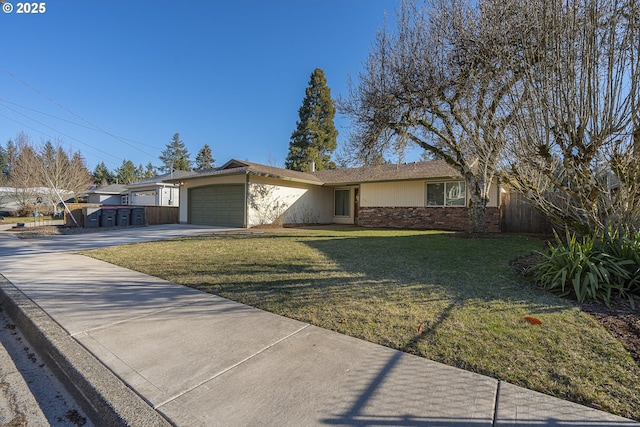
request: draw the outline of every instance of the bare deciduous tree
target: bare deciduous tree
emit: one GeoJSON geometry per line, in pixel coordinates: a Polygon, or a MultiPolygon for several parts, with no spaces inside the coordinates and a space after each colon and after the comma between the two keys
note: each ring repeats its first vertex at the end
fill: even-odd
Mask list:
{"type": "Polygon", "coordinates": [[[8,184],[12,189],[12,193],[11,197],[21,213],[26,214],[32,212],[32,206],[38,196],[38,192],[37,188],[40,184],[36,177],[36,171],[38,167],[38,161],[37,154],[32,147],[32,144],[27,134],[21,133],[17,137],[15,141],[16,152],[14,158],[9,179],[8,184]]]}
{"type": "Polygon", "coordinates": [[[34,207],[34,203],[40,199],[42,203],[50,207],[57,205],[60,200],[57,193],[58,190],[63,198],[75,195],[87,189],[94,180],[86,167],[83,159],[79,152],[70,155],[66,153],[59,142],[53,143],[47,142],[40,147],[35,147],[27,135],[22,133],[16,139],[16,154],[8,184],[14,188],[12,198],[24,213],[30,213],[34,207]]]}
{"type": "Polygon", "coordinates": [[[548,217],[557,224],[566,225],[583,234],[603,229],[610,225],[637,225],[640,218],[640,143],[637,136],[640,128],[640,4],[635,0],[538,0],[544,13],[529,17],[537,23],[527,37],[540,39],[545,55],[525,56],[529,66],[522,86],[528,95],[524,107],[513,123],[513,143],[508,157],[511,182],[526,195],[548,217]]]}
{"type": "Polygon", "coordinates": [[[74,195],[86,190],[93,182],[93,178],[86,166],[84,160],[79,152],[71,154],[66,153],[59,140],[53,144],[48,141],[39,149],[37,176],[41,186],[46,189],[44,195],[50,205],[54,206],[60,201],[58,192],[62,198],[74,195]]]}
{"type": "Polygon", "coordinates": [[[348,99],[340,101],[340,111],[351,118],[355,129],[349,146],[364,164],[379,162],[385,150],[394,149],[400,152],[405,144],[413,143],[441,158],[459,171],[466,181],[470,195],[469,205],[470,232],[484,231],[484,216],[488,199],[488,192],[507,139],[505,133],[520,108],[520,102],[510,102],[514,97],[524,99],[526,95],[521,86],[527,52],[536,49],[537,40],[529,40],[529,45],[523,44],[521,34],[531,33],[530,24],[525,18],[530,7],[527,1],[509,0],[463,1],[433,0],[423,6],[411,1],[403,2],[397,17],[397,32],[381,29],[356,87],[352,87],[348,99]]]}

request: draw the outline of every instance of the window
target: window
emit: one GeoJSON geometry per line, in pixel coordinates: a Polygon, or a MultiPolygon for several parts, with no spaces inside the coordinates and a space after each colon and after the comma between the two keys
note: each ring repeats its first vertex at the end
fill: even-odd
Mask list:
{"type": "Polygon", "coordinates": [[[427,193],[426,198],[426,206],[466,206],[466,187],[464,182],[447,182],[445,183],[427,183],[426,189],[427,193]]]}
{"type": "Polygon", "coordinates": [[[444,206],[444,183],[427,183],[427,206],[444,206]]]}
{"type": "Polygon", "coordinates": [[[350,216],[350,189],[342,189],[340,190],[335,190],[334,195],[334,216],[350,216]]]}
{"type": "Polygon", "coordinates": [[[156,191],[154,190],[152,191],[142,191],[133,193],[133,195],[137,197],[154,196],[156,195],[156,191]]]}

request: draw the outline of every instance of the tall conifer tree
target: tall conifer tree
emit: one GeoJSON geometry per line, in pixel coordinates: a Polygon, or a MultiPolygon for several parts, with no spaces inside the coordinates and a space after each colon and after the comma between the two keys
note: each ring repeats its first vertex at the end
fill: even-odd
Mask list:
{"type": "Polygon", "coordinates": [[[192,171],[190,156],[184,144],[180,139],[179,133],[175,133],[173,137],[172,141],[168,143],[166,149],[161,154],[159,158],[165,166],[160,167],[160,169],[169,174],[172,170],[192,171]]]}
{"type": "Polygon", "coordinates": [[[110,172],[104,162],[99,162],[101,163],[97,164],[92,174],[96,185],[103,186],[114,183],[115,179],[114,175],[110,172]]]}
{"type": "Polygon", "coordinates": [[[292,170],[303,171],[310,171],[313,160],[316,170],[335,169],[337,164],[330,159],[337,146],[336,140],[338,133],[334,124],[334,119],[336,111],[323,70],[316,68],[312,73],[303,103],[299,111],[299,119],[295,130],[291,136],[288,155],[285,162],[285,167],[292,170]]]}
{"type": "Polygon", "coordinates": [[[124,185],[133,183],[137,181],[137,172],[136,168],[134,164],[131,160],[123,160],[122,165],[115,170],[116,175],[116,179],[119,184],[124,184],[124,185]]]}
{"type": "Polygon", "coordinates": [[[215,164],[215,159],[213,158],[212,151],[209,145],[205,144],[199,151],[197,155],[195,160],[196,164],[196,170],[203,170],[212,168],[215,164]]]}

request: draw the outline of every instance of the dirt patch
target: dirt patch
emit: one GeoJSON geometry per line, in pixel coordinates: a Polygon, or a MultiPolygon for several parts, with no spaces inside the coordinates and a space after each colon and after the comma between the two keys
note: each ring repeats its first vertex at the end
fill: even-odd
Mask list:
{"type": "MultiPolygon", "coordinates": [[[[576,302],[582,310],[592,316],[604,327],[608,330],[610,334],[620,341],[625,348],[632,356],[636,362],[640,365],[640,297],[633,297],[633,306],[628,299],[619,298],[613,301],[611,305],[607,307],[604,303],[588,302],[580,304],[576,302]]],[[[514,259],[510,264],[513,271],[522,276],[531,276],[533,267],[542,259],[542,255],[536,253],[514,259]]]]}
{"type": "Polygon", "coordinates": [[[586,303],[581,305],[581,309],[588,313],[601,323],[613,336],[617,338],[630,353],[639,365],[640,363],[640,298],[634,297],[634,304],[635,308],[632,308],[629,300],[625,299],[618,300],[609,307],[603,304],[591,303],[586,303]]]}

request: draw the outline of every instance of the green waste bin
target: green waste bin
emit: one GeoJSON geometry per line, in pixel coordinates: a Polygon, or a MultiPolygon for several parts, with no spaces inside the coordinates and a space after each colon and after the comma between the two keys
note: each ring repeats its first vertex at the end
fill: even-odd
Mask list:
{"type": "Polygon", "coordinates": [[[100,226],[105,227],[112,227],[116,225],[116,218],[117,208],[109,208],[103,207],[101,213],[100,226]]]}
{"type": "Polygon", "coordinates": [[[131,209],[129,208],[118,208],[117,211],[116,221],[116,225],[121,227],[128,226],[130,225],[130,221],[131,209]]]}
{"type": "Polygon", "coordinates": [[[131,211],[130,221],[131,225],[139,226],[144,225],[145,225],[145,209],[143,208],[132,208],[131,211]]]}
{"type": "Polygon", "coordinates": [[[100,226],[101,208],[99,207],[83,207],[84,221],[84,227],[89,228],[95,228],[100,226]]]}

